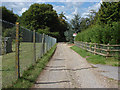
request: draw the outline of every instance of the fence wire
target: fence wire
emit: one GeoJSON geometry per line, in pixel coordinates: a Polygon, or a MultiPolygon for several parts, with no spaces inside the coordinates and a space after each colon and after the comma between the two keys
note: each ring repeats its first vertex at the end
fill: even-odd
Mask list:
{"type": "Polygon", "coordinates": [[[14,42],[16,34],[15,36],[15,32],[16,30],[15,28],[15,24],[2,20],[0,20],[0,21],[2,24],[2,47],[1,51],[2,57],[2,71],[1,69],[2,75],[2,87],[7,87],[7,85],[11,85],[11,83],[15,81],[16,78],[15,73],[15,42],[14,42]]]}
{"type": "MultiPolygon", "coordinates": [[[[34,32],[23,27],[19,25],[19,61],[20,71],[20,75],[21,77],[24,72],[24,71],[28,69],[28,67],[35,63],[35,61],[39,60],[45,53],[51,49],[56,42],[56,38],[51,37],[47,35],[37,33],[36,31],[34,36],[34,32]],[[35,42],[34,44],[34,39],[35,37],[35,42]]],[[[2,34],[3,32],[2,41],[2,48],[1,52],[2,56],[2,71],[1,69],[2,75],[2,87],[6,87],[10,85],[17,80],[16,73],[16,47],[15,49],[16,43],[16,25],[12,23],[5,21],[0,20],[0,23],[2,23],[2,34]]]]}

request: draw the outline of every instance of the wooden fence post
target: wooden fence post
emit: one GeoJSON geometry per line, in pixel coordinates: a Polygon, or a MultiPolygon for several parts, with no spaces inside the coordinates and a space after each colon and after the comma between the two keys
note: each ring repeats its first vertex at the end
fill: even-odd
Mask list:
{"type": "Polygon", "coordinates": [[[96,42],[94,45],[94,55],[96,55],[96,42]]]}
{"type": "Polygon", "coordinates": [[[33,59],[34,61],[32,62],[36,62],[36,34],[34,29],[33,34],[33,46],[34,52],[33,50],[34,54],[33,59]]]}
{"type": "Polygon", "coordinates": [[[85,47],[87,51],[87,42],[85,42],[85,47]]]}
{"type": "Polygon", "coordinates": [[[19,63],[20,65],[19,58],[19,22],[16,22],[16,73],[17,79],[20,78],[20,66],[19,63]]]}
{"type": "Polygon", "coordinates": [[[106,58],[108,58],[108,57],[110,53],[109,54],[110,47],[109,49],[109,44],[108,42],[107,50],[107,54],[106,58]]]}

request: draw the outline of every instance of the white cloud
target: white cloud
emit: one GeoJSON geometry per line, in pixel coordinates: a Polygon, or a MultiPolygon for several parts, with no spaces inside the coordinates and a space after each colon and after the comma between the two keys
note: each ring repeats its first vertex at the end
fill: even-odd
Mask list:
{"type": "Polygon", "coordinates": [[[53,9],[55,10],[59,13],[63,12],[65,10],[65,6],[55,6],[54,4],[53,9]]]}
{"type": "Polygon", "coordinates": [[[26,8],[22,8],[22,10],[18,13],[21,15],[23,15],[21,14],[27,10],[27,8],[26,8]]]}
{"type": "Polygon", "coordinates": [[[71,20],[73,17],[73,15],[65,15],[68,20],[71,20]]]}
{"type": "MultiPolygon", "coordinates": [[[[77,14],[78,12],[78,14],[82,13],[82,16],[84,16],[89,13],[89,10],[93,9],[97,10],[100,5],[100,3],[99,3],[96,4],[88,8],[84,8],[84,9],[80,6],[84,3],[80,0],[82,2],[72,2],[76,0],[63,0],[64,2],[63,1],[61,5],[59,4],[60,5],[55,4],[51,4],[53,5],[53,9],[57,11],[58,14],[62,12],[64,12],[66,17],[68,18],[68,20],[72,19],[74,15],[72,14],[77,14]],[[68,2],[69,1],[71,2],[68,2]]],[[[36,2],[42,3],[46,2],[49,3],[47,1],[51,2],[52,1],[55,2],[54,1],[60,2],[59,1],[61,0],[53,0],[49,1],[51,0],[42,0],[43,1],[45,2],[40,2],[41,0],[35,0],[34,1],[35,2],[26,2],[26,0],[22,1],[23,0],[17,0],[16,2],[12,2],[8,3],[10,2],[4,2],[7,4],[4,6],[7,6],[7,8],[12,9],[13,8],[14,13],[19,14],[17,15],[22,15],[22,13],[26,11],[30,6],[32,4],[36,2]],[[17,2],[17,1],[21,1],[22,2],[17,2]]],[[[29,0],[27,0],[29,1],[31,1],[29,0]]],[[[98,1],[100,2],[100,0],[98,1]]],[[[33,0],[31,0],[32,1],[33,1],[33,0]]]]}
{"type": "Polygon", "coordinates": [[[89,13],[90,15],[90,10],[95,10],[97,13],[98,9],[99,11],[100,5],[102,2],[102,0],[98,3],[97,3],[94,5],[87,8],[84,8],[85,12],[81,14],[81,17],[86,17],[89,13]]]}
{"type": "Polygon", "coordinates": [[[74,14],[78,14],[78,8],[76,7],[74,11],[72,12],[73,16],[74,14]]]}
{"type": "MultiPolygon", "coordinates": [[[[1,0],[1,2],[99,2],[99,0],[16,0],[18,1],[14,0],[1,0]]],[[[113,0],[113,1],[114,1],[115,0],[113,0]]]]}

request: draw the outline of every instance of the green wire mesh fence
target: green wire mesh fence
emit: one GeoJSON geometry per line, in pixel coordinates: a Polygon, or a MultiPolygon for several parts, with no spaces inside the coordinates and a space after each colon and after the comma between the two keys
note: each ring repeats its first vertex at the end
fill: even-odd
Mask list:
{"type": "Polygon", "coordinates": [[[17,25],[3,20],[0,20],[0,23],[2,23],[2,49],[0,49],[0,50],[2,57],[2,70],[0,72],[2,72],[2,87],[6,87],[10,85],[14,82],[20,77],[21,77],[24,71],[28,69],[29,66],[35,64],[38,59],[39,59],[53,47],[54,44],[55,46],[56,40],[57,42],[56,38],[54,38],[44,34],[40,34],[36,32],[29,30],[19,25],[19,22],[17,25]],[[17,35],[17,33],[18,34],[18,38],[17,35]],[[18,33],[17,32],[18,30],[18,33]],[[8,52],[9,51],[11,52],[8,52]]]}

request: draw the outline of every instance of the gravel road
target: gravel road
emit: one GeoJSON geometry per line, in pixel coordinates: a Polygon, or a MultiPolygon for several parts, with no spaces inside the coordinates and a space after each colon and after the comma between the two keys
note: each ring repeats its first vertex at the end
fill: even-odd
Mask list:
{"type": "Polygon", "coordinates": [[[97,68],[96,69],[96,70],[106,77],[116,80],[120,80],[120,77],[119,79],[118,75],[119,77],[118,72],[120,73],[119,71],[120,69],[120,67],[111,66],[107,65],[95,64],[97,65],[91,64],[92,65],[97,68]]]}
{"type": "Polygon", "coordinates": [[[85,58],[83,58],[75,52],[69,48],[70,47],[66,44],[60,43],[57,46],[57,48],[54,55],[53,56],[50,61],[47,65],[46,67],[40,75],[34,85],[33,88],[117,88],[117,83],[116,85],[113,81],[111,82],[115,84],[113,84],[107,79],[106,78],[95,71],[94,67],[92,66],[88,63],[87,62],[85,58]]]}

